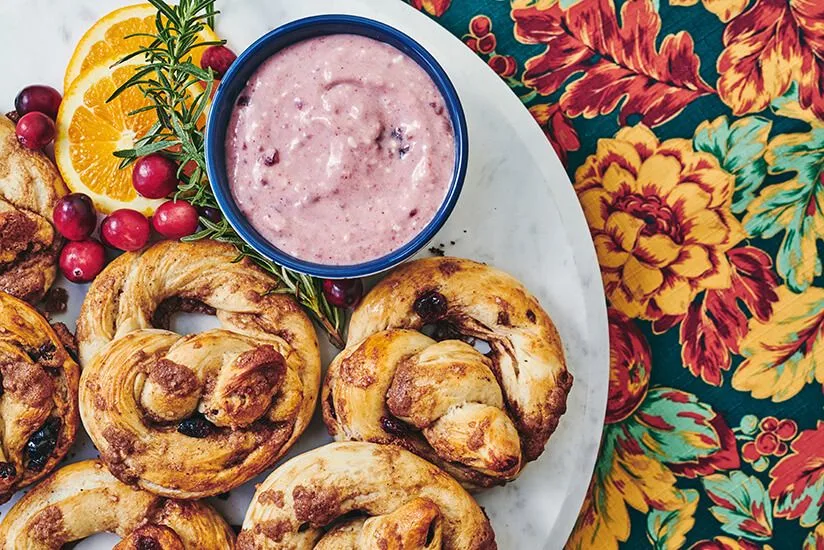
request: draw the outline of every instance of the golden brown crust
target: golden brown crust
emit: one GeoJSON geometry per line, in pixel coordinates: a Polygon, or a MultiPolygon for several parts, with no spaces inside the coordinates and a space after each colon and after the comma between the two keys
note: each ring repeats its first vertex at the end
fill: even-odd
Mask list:
{"type": "Polygon", "coordinates": [[[314,550],[335,550],[369,548],[392,550],[493,550],[497,548],[489,521],[470,495],[453,479],[441,470],[411,453],[396,447],[355,442],[329,444],[294,458],[276,469],[259,487],[247,513],[237,544],[237,550],[267,549],[314,550]],[[352,519],[353,512],[361,516],[352,519]]]}
{"type": "Polygon", "coordinates": [[[0,550],[35,549],[61,549],[64,545],[104,531],[113,532],[124,539],[114,548],[118,550],[232,550],[235,537],[229,526],[211,507],[203,503],[169,500],[126,485],[114,478],[100,461],[90,460],[67,466],[57,471],[28,493],[14,505],[0,524],[0,550]]]}
{"type": "Polygon", "coordinates": [[[79,424],[77,396],[80,370],[63,345],[59,336],[42,316],[28,304],[4,292],[0,292],[0,374],[2,378],[2,394],[0,398],[0,418],[2,422],[0,456],[0,502],[6,502],[15,491],[37,481],[49,473],[63,458],[74,441],[79,424]],[[32,454],[27,448],[30,441],[46,431],[53,432],[46,439],[53,440],[54,444],[37,445],[39,452],[32,454]]]}
{"type": "Polygon", "coordinates": [[[62,241],[54,230],[52,223],[52,212],[57,200],[68,191],[53,164],[43,153],[26,150],[17,142],[14,123],[0,115],[0,290],[30,302],[40,300],[53,282],[56,275],[56,261],[62,241]]]}
{"type": "Polygon", "coordinates": [[[322,394],[324,420],[335,439],[397,444],[438,464],[469,488],[487,487],[515,479],[526,463],[539,457],[565,409],[573,379],[566,367],[562,345],[554,324],[535,298],[515,278],[485,265],[457,258],[433,258],[406,263],[382,280],[366,297],[351,317],[347,347],[329,366],[322,394]],[[434,323],[453,337],[463,336],[485,340],[492,350],[486,357],[462,341],[451,339],[438,342],[416,331],[434,323]]]}
{"type": "Polygon", "coordinates": [[[320,358],[313,324],[291,297],[269,293],[274,281],[246,262],[231,263],[237,254],[231,246],[208,241],[190,243],[161,242],[140,253],[125,254],[113,262],[94,280],[82,308],[78,324],[78,340],[83,371],[80,392],[80,407],[84,425],[111,471],[121,480],[168,497],[188,499],[216,495],[244,483],[268,467],[285,453],[307,426],[318,395],[320,372],[320,358]],[[223,328],[182,337],[172,332],[150,328],[158,306],[172,298],[196,301],[214,309],[223,328]]]}

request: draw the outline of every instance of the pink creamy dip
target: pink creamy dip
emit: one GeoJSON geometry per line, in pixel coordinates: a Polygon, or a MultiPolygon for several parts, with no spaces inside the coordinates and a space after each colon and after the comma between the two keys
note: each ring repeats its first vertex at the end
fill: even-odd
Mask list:
{"type": "Polygon", "coordinates": [[[277,248],[299,259],[330,265],[350,265],[376,259],[398,249],[423,230],[432,219],[445,198],[453,172],[455,155],[454,134],[442,95],[426,72],[413,60],[390,45],[357,35],[333,35],[306,40],[276,53],[257,69],[238,99],[227,132],[226,153],[229,182],[236,203],[257,231],[277,248]]]}

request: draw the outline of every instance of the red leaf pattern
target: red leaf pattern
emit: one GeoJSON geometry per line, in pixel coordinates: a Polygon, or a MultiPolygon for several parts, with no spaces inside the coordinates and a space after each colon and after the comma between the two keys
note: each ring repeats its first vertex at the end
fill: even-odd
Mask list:
{"type": "Polygon", "coordinates": [[[740,342],[748,334],[748,318],[739,306],[739,302],[747,307],[754,316],[761,320],[767,321],[772,313],[772,306],[778,299],[775,289],[778,285],[778,279],[772,269],[772,261],[766,253],[754,247],[741,247],[727,252],[732,268],[732,285],[727,289],[706,291],[703,301],[699,300],[692,303],[680,327],[680,341],[683,345],[682,354],[684,365],[694,375],[715,386],[720,386],[722,382],[722,372],[731,369],[731,353],[739,353],[740,342]]]}
{"type": "Polygon", "coordinates": [[[565,11],[557,4],[549,10],[540,10],[534,7],[513,10],[516,36],[525,43],[544,43],[548,46],[544,53],[527,61],[523,82],[545,96],[556,92],[570,77],[583,73],[581,77],[569,83],[560,99],[560,104],[567,116],[574,117],[582,115],[588,118],[613,112],[620,103],[619,124],[624,125],[630,115],[639,115],[646,126],[658,126],[674,117],[688,104],[713,90],[699,74],[700,61],[694,52],[694,44],[690,35],[684,32],[665,36],[656,50],[656,43],[661,27],[661,19],[649,0],[629,0],[622,6],[620,26],[611,0],[583,0],[565,11]]]}

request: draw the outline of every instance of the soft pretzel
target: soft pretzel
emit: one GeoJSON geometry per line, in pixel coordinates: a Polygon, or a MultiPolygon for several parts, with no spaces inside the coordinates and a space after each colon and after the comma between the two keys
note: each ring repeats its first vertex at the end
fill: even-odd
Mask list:
{"type": "Polygon", "coordinates": [[[204,503],[166,499],[124,484],[112,476],[100,461],[88,460],[64,467],[45,480],[16,503],[0,524],[0,550],[58,550],[68,543],[80,540],[99,532],[112,532],[123,538],[113,550],[232,550],[235,537],[229,526],[211,507],[204,503]]]}
{"type": "Polygon", "coordinates": [[[345,442],[326,445],[292,459],[275,470],[257,489],[237,541],[237,550],[269,549],[314,550],[493,550],[497,548],[491,526],[483,511],[466,491],[450,476],[433,465],[398,447],[356,442],[345,442]]]}
{"type": "Polygon", "coordinates": [[[566,399],[572,383],[557,330],[536,299],[515,278],[485,265],[457,258],[431,258],[404,264],[379,283],[366,297],[353,314],[346,348],[330,365],[323,389],[323,417],[331,434],[338,440],[357,440],[399,445],[437,464],[470,488],[488,487],[516,478],[526,462],[538,458],[566,409],[566,399]],[[458,338],[473,337],[487,342],[492,350],[486,356],[458,338]],[[449,338],[439,342],[419,332],[426,325],[436,325],[436,332],[449,338]]]}
{"type": "Polygon", "coordinates": [[[320,376],[320,360],[315,331],[309,319],[291,297],[271,292],[274,281],[246,261],[233,263],[235,248],[210,241],[184,243],[165,241],[138,253],[125,254],[114,261],[93,281],[77,322],[82,369],[80,406],[83,423],[109,469],[120,480],[170,498],[199,498],[225,492],[253,478],[283,455],[306,428],[316,402],[320,376]],[[181,302],[214,312],[223,328],[186,336],[151,327],[163,323],[161,312],[171,303],[181,302]]]}
{"type": "Polygon", "coordinates": [[[65,455],[74,441],[79,423],[77,396],[80,368],[70,356],[58,335],[41,315],[28,304],[4,292],[0,292],[0,375],[3,379],[0,401],[0,502],[6,502],[15,491],[40,479],[49,473],[65,455]]]}
{"type": "Polygon", "coordinates": [[[4,116],[0,116],[0,290],[30,302],[40,299],[54,282],[56,275],[56,261],[62,241],[52,225],[52,213],[57,200],[68,191],[53,164],[43,153],[27,150],[17,141],[14,123],[4,116]]]}

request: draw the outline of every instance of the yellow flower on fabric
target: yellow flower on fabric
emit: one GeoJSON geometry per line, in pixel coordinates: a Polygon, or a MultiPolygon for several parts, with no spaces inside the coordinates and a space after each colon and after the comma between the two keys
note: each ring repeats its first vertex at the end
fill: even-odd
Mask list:
{"type": "Polygon", "coordinates": [[[607,295],[614,307],[628,316],[652,320],[684,314],[692,301],[701,290],[729,288],[731,282],[731,268],[725,253],[744,237],[743,229],[730,210],[735,184],[734,176],[722,169],[714,155],[694,151],[691,140],[672,139],[661,142],[648,127],[639,125],[620,130],[614,138],[599,140],[596,150],[576,172],[575,186],[594,239],[607,295]]]}

